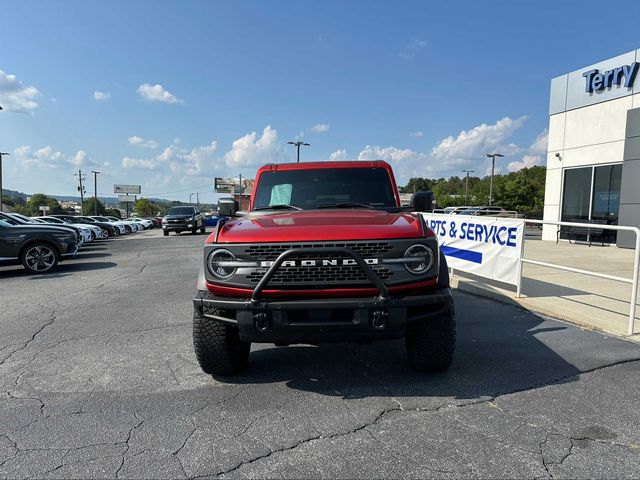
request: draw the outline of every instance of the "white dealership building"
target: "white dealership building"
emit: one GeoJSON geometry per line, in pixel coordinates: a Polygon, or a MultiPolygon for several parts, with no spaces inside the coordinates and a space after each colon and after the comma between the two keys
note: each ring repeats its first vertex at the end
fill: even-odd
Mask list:
{"type": "MultiPolygon", "coordinates": [[[[549,110],[549,128],[544,216],[545,220],[640,226],[640,83],[639,76],[640,48],[555,78],[551,82],[549,110]]],[[[606,231],[606,241],[622,247],[633,247],[635,240],[633,233],[606,231]]],[[[543,239],[556,241],[558,234],[557,226],[545,225],[543,229],[543,239]]],[[[561,238],[567,234],[562,231],[561,238]]]]}

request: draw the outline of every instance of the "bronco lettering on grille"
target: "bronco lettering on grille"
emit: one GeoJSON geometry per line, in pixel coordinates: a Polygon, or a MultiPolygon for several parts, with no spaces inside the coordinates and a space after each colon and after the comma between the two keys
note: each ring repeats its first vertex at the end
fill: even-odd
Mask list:
{"type": "MultiPolygon", "coordinates": [[[[347,259],[331,259],[311,260],[307,259],[303,260],[289,260],[282,262],[282,267],[305,267],[328,266],[351,266],[358,265],[354,259],[349,258],[347,259]]],[[[367,265],[378,265],[381,263],[379,259],[373,258],[363,259],[367,265]]],[[[260,267],[270,267],[276,262],[272,261],[260,261],[260,267]]]]}

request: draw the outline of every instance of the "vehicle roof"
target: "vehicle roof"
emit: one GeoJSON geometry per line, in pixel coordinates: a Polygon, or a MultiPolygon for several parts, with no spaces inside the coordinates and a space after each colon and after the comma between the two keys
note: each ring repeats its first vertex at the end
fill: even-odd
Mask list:
{"type": "Polygon", "coordinates": [[[256,178],[262,173],[266,171],[289,170],[327,169],[366,168],[384,168],[391,171],[391,167],[387,162],[380,160],[355,160],[351,161],[328,161],[312,162],[290,163],[267,164],[260,168],[256,174],[256,178]]]}

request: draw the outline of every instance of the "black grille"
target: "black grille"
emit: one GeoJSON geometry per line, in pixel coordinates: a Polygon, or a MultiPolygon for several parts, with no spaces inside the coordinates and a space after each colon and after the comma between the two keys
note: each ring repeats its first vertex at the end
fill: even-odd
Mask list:
{"type": "MultiPolygon", "coordinates": [[[[276,285],[313,284],[319,288],[326,286],[326,284],[337,283],[344,284],[369,282],[366,276],[359,266],[343,265],[341,266],[294,267],[282,267],[275,272],[269,283],[276,285]]],[[[387,280],[393,276],[393,272],[390,272],[387,268],[372,266],[373,270],[381,280],[387,280]]],[[[260,269],[246,276],[251,283],[258,283],[265,274],[268,269],[260,269]]]]}
{"type": "MultiPolygon", "coordinates": [[[[247,255],[253,259],[262,260],[274,260],[282,253],[287,250],[299,248],[348,248],[366,258],[380,258],[393,249],[392,245],[386,242],[359,242],[357,243],[338,243],[316,244],[290,244],[286,245],[282,244],[274,245],[257,245],[248,247],[245,251],[247,255]]],[[[295,258],[300,259],[311,258],[322,258],[317,255],[309,254],[295,258]]],[[[337,258],[334,254],[331,258],[337,258]]]]}

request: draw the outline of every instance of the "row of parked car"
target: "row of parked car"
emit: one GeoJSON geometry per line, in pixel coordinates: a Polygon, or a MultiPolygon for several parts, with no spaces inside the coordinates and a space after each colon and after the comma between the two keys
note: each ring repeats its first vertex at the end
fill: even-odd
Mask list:
{"type": "Polygon", "coordinates": [[[30,217],[16,213],[0,212],[0,265],[22,264],[25,269],[32,273],[45,273],[54,269],[60,261],[75,256],[82,246],[100,240],[131,234],[161,226],[160,218],[131,218],[124,220],[109,216],[83,216],[57,215],[30,217]]]}

